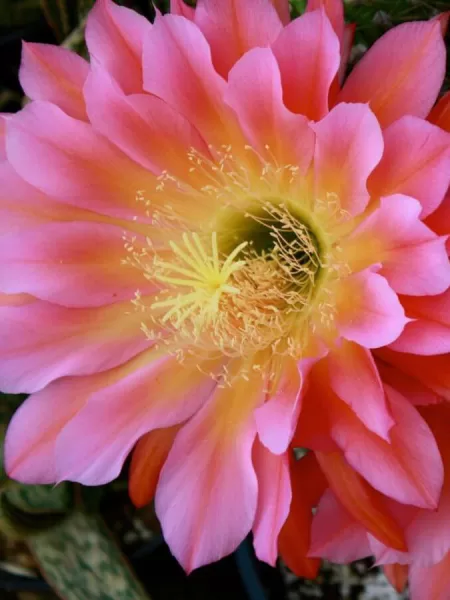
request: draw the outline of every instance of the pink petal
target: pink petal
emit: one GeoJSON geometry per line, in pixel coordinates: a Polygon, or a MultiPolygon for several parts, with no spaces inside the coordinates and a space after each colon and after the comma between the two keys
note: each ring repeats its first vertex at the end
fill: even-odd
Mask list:
{"type": "MultiPolygon", "coordinates": [[[[99,485],[110,481],[118,476],[126,457],[137,440],[144,434],[153,429],[168,427],[183,422],[196,412],[211,394],[216,385],[212,377],[206,376],[195,367],[190,368],[181,366],[173,356],[163,356],[160,349],[145,352],[121,367],[105,374],[101,387],[97,383],[102,374],[80,379],[88,386],[87,401],[83,408],[67,425],[56,440],[55,452],[58,480],[72,480],[88,485],[99,485]]],[[[68,390],[76,379],[66,378],[68,390]]]]}
{"type": "MultiPolygon", "coordinates": [[[[331,489],[339,501],[352,517],[378,540],[390,547],[406,551],[406,544],[402,524],[397,519],[390,508],[388,499],[372,487],[357,473],[347,463],[341,452],[315,454],[323,472],[327,479],[331,489]]],[[[419,509],[413,509],[415,515],[419,509]]]]}
{"type": "Polygon", "coordinates": [[[441,237],[409,248],[392,251],[390,259],[383,266],[382,273],[397,292],[405,294],[418,295],[438,294],[447,289],[450,283],[450,265],[446,249],[446,238],[441,237]],[[404,272],[408,269],[415,270],[417,265],[417,270],[413,278],[404,272]]]}
{"type": "MultiPolygon", "coordinates": [[[[6,124],[7,118],[6,114],[4,114],[0,113],[0,161],[4,162],[3,161],[6,159],[6,124]]],[[[2,166],[1,163],[0,166],[2,166]]]]}
{"type": "Polygon", "coordinates": [[[218,388],[211,399],[178,434],[161,473],[156,495],[156,511],[162,526],[164,537],[173,554],[188,573],[201,565],[215,561],[235,550],[251,529],[254,521],[257,504],[258,485],[252,461],[251,452],[256,432],[252,416],[253,410],[262,400],[263,390],[262,380],[253,376],[248,383],[239,378],[232,387],[218,388]],[[235,496],[239,489],[239,502],[235,496]]]}
{"type": "Polygon", "coordinates": [[[399,338],[390,346],[393,350],[422,355],[428,355],[445,354],[450,352],[450,289],[438,296],[412,298],[404,298],[402,302],[408,316],[414,318],[406,326],[399,338]]]}
{"type": "Polygon", "coordinates": [[[436,511],[421,511],[417,518],[415,518],[407,531],[407,538],[409,554],[413,557],[414,564],[421,566],[430,566],[442,560],[450,550],[450,529],[448,525],[450,521],[450,491],[447,484],[447,488],[442,495],[439,505],[436,511]]]}
{"type": "Polygon", "coordinates": [[[406,117],[391,125],[384,133],[385,149],[382,160],[369,180],[369,189],[372,196],[386,196],[394,194],[403,194],[411,196],[419,200],[423,207],[422,218],[428,215],[438,207],[447,191],[450,181],[450,135],[425,121],[411,117],[406,117]]]}
{"type": "Polygon", "coordinates": [[[112,368],[128,360],[148,346],[149,342],[141,329],[142,313],[131,310],[129,302],[98,309],[69,309],[30,299],[28,303],[19,305],[0,304],[0,327],[2,342],[0,350],[0,375],[1,389],[7,393],[34,392],[44,387],[53,380],[66,375],[86,375],[112,368]]]}
{"type": "Polygon", "coordinates": [[[170,0],[170,13],[177,15],[182,16],[192,21],[194,21],[195,9],[184,2],[184,0],[170,0]]]}
{"type": "Polygon", "coordinates": [[[278,65],[270,48],[259,48],[248,51],[229,72],[228,87],[224,99],[235,112],[249,143],[263,156],[268,156],[269,161],[274,158],[280,166],[293,164],[299,167],[301,175],[307,170],[312,159],[314,148],[314,135],[305,117],[290,112],[283,104],[281,80],[278,65]]]}
{"type": "Polygon", "coordinates": [[[253,451],[253,461],[258,481],[258,501],[253,531],[253,543],[257,558],[275,567],[278,554],[278,536],[288,516],[292,497],[289,469],[289,463],[287,454],[275,455],[266,449],[262,444],[256,441],[253,451]]]}
{"type": "Polygon", "coordinates": [[[290,5],[289,0],[271,0],[272,3],[276,10],[281,21],[283,25],[287,25],[290,21],[290,5]]]}
{"type": "Polygon", "coordinates": [[[450,588],[450,553],[448,553],[442,561],[430,567],[423,567],[417,566],[413,563],[410,567],[409,572],[409,576],[410,596],[411,600],[448,600],[450,588]]]}
{"type": "Polygon", "coordinates": [[[7,126],[7,151],[9,160],[19,175],[29,183],[51,196],[60,197],[77,206],[99,211],[114,216],[124,215],[130,217],[137,214],[139,210],[136,200],[136,190],[154,189],[155,185],[154,177],[127,158],[93,130],[91,126],[68,116],[55,106],[45,102],[33,102],[9,120],[7,126]]]}
{"type": "Polygon", "coordinates": [[[400,372],[409,376],[418,381],[443,399],[450,400],[450,355],[421,356],[419,355],[396,352],[387,348],[384,348],[376,351],[377,358],[399,370],[400,372]]]}
{"type": "MultiPolygon", "coordinates": [[[[444,486],[437,509],[433,511],[420,510],[407,529],[407,542],[410,558],[414,565],[421,566],[430,566],[441,561],[450,550],[450,475],[446,471],[444,486]]],[[[448,421],[450,417],[450,408],[447,403],[439,406],[432,406],[422,411],[438,443],[442,458],[447,469],[450,457],[450,446],[448,434],[448,421]]]]}
{"type": "Polygon", "coordinates": [[[311,537],[311,544],[309,556],[327,559],[337,563],[347,563],[370,555],[371,551],[365,529],[355,521],[335,497],[332,491],[328,489],[321,498],[312,522],[311,537]]]}
{"type": "Polygon", "coordinates": [[[338,102],[355,102],[368,103],[384,128],[405,115],[414,115],[420,117],[426,117],[436,100],[442,85],[445,73],[446,52],[439,21],[404,23],[389,31],[379,39],[360,61],[349,76],[338,98],[338,102]]]}
{"type": "Polygon", "coordinates": [[[82,90],[85,81],[89,70],[89,64],[77,54],[65,48],[49,44],[23,43],[22,47],[22,60],[19,75],[21,85],[26,95],[33,100],[45,100],[55,104],[69,115],[78,119],[86,120],[86,113],[82,90]]]}
{"type": "Polygon", "coordinates": [[[209,43],[215,68],[222,76],[226,77],[229,71],[242,55],[253,48],[269,46],[277,37],[282,29],[282,25],[278,14],[270,0],[229,0],[225,2],[221,0],[198,0],[195,15],[195,21],[209,43]]]}
{"type": "Polygon", "coordinates": [[[439,238],[419,220],[421,206],[418,200],[399,194],[380,199],[380,207],[372,212],[352,234],[344,251],[348,255],[352,270],[365,267],[378,261],[383,265],[379,272],[387,279],[392,288],[399,293],[414,295],[431,295],[438,294],[446,290],[450,284],[450,266],[445,247],[446,238],[439,238]]]}
{"type": "Polygon", "coordinates": [[[27,228],[33,228],[41,224],[53,221],[63,221],[102,220],[101,216],[86,210],[79,209],[50,198],[23,180],[6,160],[0,166],[0,234],[9,233],[27,228]]]}
{"type": "Polygon", "coordinates": [[[129,264],[121,264],[126,257],[122,229],[112,225],[84,222],[48,223],[31,230],[19,231],[0,236],[0,291],[10,294],[23,292],[32,294],[41,299],[71,307],[97,306],[114,303],[123,299],[132,299],[137,289],[149,289],[149,284],[140,270],[129,264]]]}
{"type": "Polygon", "coordinates": [[[280,379],[273,394],[263,405],[255,410],[255,420],[259,438],[264,445],[274,454],[281,454],[286,452],[294,433],[301,407],[301,390],[302,380],[296,363],[292,358],[280,367],[280,379]]]}
{"type": "Polygon", "coordinates": [[[356,215],[364,210],[369,200],[369,194],[367,190],[367,179],[380,160],[383,153],[383,138],[380,128],[374,115],[366,105],[339,104],[322,121],[312,126],[316,134],[315,168],[316,190],[316,196],[325,202],[330,194],[338,203],[340,208],[352,215],[356,215]]]}
{"type": "Polygon", "coordinates": [[[340,346],[329,353],[327,360],[331,387],[338,396],[349,405],[358,417],[367,428],[389,442],[389,431],[395,423],[386,404],[384,389],[373,358],[370,351],[352,342],[343,341],[340,346]]]}
{"type": "Polygon", "coordinates": [[[155,96],[146,94],[126,96],[106,71],[93,65],[85,87],[85,95],[89,117],[93,127],[118,147],[132,159],[157,174],[169,169],[172,176],[186,176],[192,164],[188,159],[188,153],[193,147],[207,155],[208,150],[200,136],[187,121],[167,104],[155,96]]]}
{"type": "Polygon", "coordinates": [[[337,301],[337,308],[336,320],[338,329],[343,337],[369,348],[377,348],[393,342],[402,332],[407,321],[403,308],[397,296],[387,282],[385,278],[369,270],[366,270],[347,277],[340,286],[337,301]]]}
{"type": "Polygon", "coordinates": [[[323,8],[338,38],[342,42],[344,35],[344,9],[342,0],[308,0],[306,10],[308,12],[323,8]]]}
{"type": "Polygon", "coordinates": [[[161,98],[186,117],[200,132],[209,143],[216,143],[218,147],[228,138],[223,135],[227,128],[224,118],[222,97],[227,83],[217,74],[212,64],[211,51],[202,33],[195,24],[182,17],[175,15],[166,15],[157,18],[145,42],[143,59],[144,69],[144,87],[146,91],[161,98]]]}
{"type": "MultiPolygon", "coordinates": [[[[450,234],[450,192],[448,192],[439,206],[426,220],[426,224],[436,233],[440,235],[446,235],[450,234]]],[[[450,256],[450,241],[447,239],[447,251],[450,256]]]]}
{"type": "Polygon", "coordinates": [[[71,380],[61,379],[52,383],[43,390],[29,397],[19,408],[14,415],[9,425],[5,440],[4,451],[5,468],[10,478],[29,484],[55,483],[57,479],[54,448],[56,439],[60,432],[82,407],[86,400],[85,380],[81,378],[75,378],[71,380]],[[68,380],[72,382],[72,387],[67,385],[68,380]]]}
{"type": "Polygon", "coordinates": [[[303,15],[285,27],[276,40],[272,47],[280,68],[283,90],[284,101],[288,109],[296,113],[300,113],[311,119],[318,120],[328,113],[328,97],[331,84],[335,77],[339,67],[340,62],[339,41],[324,11],[318,10],[303,15]]]}
{"type": "Polygon", "coordinates": [[[86,29],[86,41],[91,58],[101,64],[121,86],[125,93],[129,94],[142,91],[142,51],[144,40],[151,28],[151,24],[143,17],[136,12],[125,7],[117,5],[110,0],[98,0],[89,14],[86,29]]]}
{"type": "Polygon", "coordinates": [[[390,444],[367,430],[352,414],[348,413],[335,420],[333,427],[333,438],[342,449],[349,464],[365,478],[374,488],[399,502],[425,508],[436,509],[441,491],[443,480],[443,471],[442,460],[434,437],[429,427],[416,410],[408,401],[392,388],[386,387],[386,391],[395,424],[390,431],[390,444]]]}
{"type": "MultiPolygon", "coordinates": [[[[377,367],[380,375],[384,383],[392,387],[411,402],[414,406],[423,406],[441,403],[442,399],[430,389],[416,379],[405,374],[396,368],[381,361],[377,361],[377,367]]],[[[409,326],[407,325],[405,329],[409,326]]]]}

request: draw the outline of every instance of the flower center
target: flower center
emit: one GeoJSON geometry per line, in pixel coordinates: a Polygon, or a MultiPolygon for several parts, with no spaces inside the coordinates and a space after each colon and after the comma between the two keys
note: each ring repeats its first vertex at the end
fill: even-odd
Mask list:
{"type": "Polygon", "coordinates": [[[171,330],[177,341],[177,348],[186,347],[204,351],[210,355],[215,350],[230,357],[247,355],[267,349],[297,355],[301,354],[303,339],[298,335],[300,322],[306,318],[312,302],[322,266],[320,244],[312,230],[284,204],[267,201],[227,222],[228,227],[221,233],[184,233],[178,242],[170,241],[171,260],[164,260],[155,255],[153,262],[153,277],[161,286],[161,292],[151,306],[155,322],[171,330]]]}

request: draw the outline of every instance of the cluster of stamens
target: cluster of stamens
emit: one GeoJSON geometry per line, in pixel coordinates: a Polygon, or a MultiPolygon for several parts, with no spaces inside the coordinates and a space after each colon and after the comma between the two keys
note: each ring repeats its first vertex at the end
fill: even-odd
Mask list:
{"type": "MultiPolygon", "coordinates": [[[[167,230],[169,238],[162,247],[155,247],[152,239],[147,239],[148,245],[138,252],[128,240],[127,246],[130,256],[126,259],[143,270],[145,277],[156,285],[157,292],[144,308],[138,291],[135,303],[146,315],[142,328],[149,337],[165,343],[182,361],[187,354],[211,357],[215,354],[233,357],[265,352],[300,357],[307,341],[308,321],[314,302],[321,271],[328,267],[327,258],[311,226],[295,208],[295,202],[286,196],[286,181],[292,188],[299,169],[292,165],[281,166],[263,160],[259,175],[234,161],[230,146],[225,146],[208,159],[193,149],[188,153],[189,173],[200,174],[202,185],[195,185],[188,180],[179,180],[165,171],[157,179],[156,192],[159,197],[147,200],[142,192],[138,192],[138,200],[145,203],[147,217],[151,218],[154,228],[167,230]],[[196,227],[184,206],[209,207],[210,220],[206,219],[196,227]]],[[[332,304],[324,312],[324,320],[332,321],[332,304]]],[[[323,202],[318,204],[318,211],[323,210],[323,202]]]]}

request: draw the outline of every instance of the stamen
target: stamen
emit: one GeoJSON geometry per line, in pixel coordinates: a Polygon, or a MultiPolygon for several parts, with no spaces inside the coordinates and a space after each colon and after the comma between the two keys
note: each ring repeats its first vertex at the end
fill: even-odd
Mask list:
{"type": "Polygon", "coordinates": [[[332,256],[315,233],[315,223],[342,223],[348,217],[335,194],[328,194],[325,200],[309,199],[303,206],[297,192],[303,188],[297,185],[299,166],[278,164],[275,154],[267,144],[261,155],[251,147],[244,148],[252,153],[246,158],[241,150],[237,156],[230,144],[210,149],[210,156],[204,156],[193,147],[188,153],[187,177],[183,181],[164,171],[156,179],[155,189],[149,195],[140,189],[136,198],[142,202],[157,231],[164,231],[157,244],[148,239],[148,248],[139,248],[136,238],[126,241],[127,256],[124,261],[143,270],[144,275],[160,289],[150,306],[143,307],[139,293],[133,302],[148,318],[141,328],[149,337],[160,331],[158,341],[167,344],[180,361],[200,355],[238,357],[256,355],[265,357],[251,366],[252,370],[262,369],[262,361],[285,355],[300,357],[309,343],[314,327],[334,327],[334,299],[326,295],[321,273],[325,270],[328,278],[342,276],[343,268],[335,257],[339,251],[338,243],[332,256]],[[299,210],[292,201],[298,197],[299,210]]]}

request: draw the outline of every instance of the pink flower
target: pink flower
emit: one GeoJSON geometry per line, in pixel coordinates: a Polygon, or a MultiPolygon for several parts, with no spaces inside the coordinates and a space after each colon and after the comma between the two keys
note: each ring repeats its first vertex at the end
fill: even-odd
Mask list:
{"type": "MultiPolygon", "coordinates": [[[[199,1],[195,11],[175,0],[170,15],[157,16],[154,24],[108,0],[99,0],[90,14],[86,34],[91,64],[61,48],[25,44],[20,81],[32,101],[19,114],[5,117],[6,160],[0,165],[2,226],[0,270],[2,331],[0,385],[4,391],[33,393],[13,417],[5,444],[6,466],[11,477],[30,483],[70,480],[93,486],[115,479],[134,446],[129,493],[138,505],[154,499],[169,548],[187,571],[231,553],[251,530],[257,555],[273,565],[280,546],[289,563],[313,575],[319,560],[308,557],[312,507],[340,489],[343,502],[346,477],[376,505],[381,497],[415,511],[437,508],[445,474],[434,431],[415,406],[448,396],[448,314],[450,267],[446,249],[448,222],[433,223],[450,182],[450,134],[425,120],[440,91],[446,64],[440,21],[409,23],[389,31],[363,58],[340,88],[352,29],[344,25],[341,1],[310,1],[306,14],[290,23],[286,0],[199,1]],[[314,450],[307,457],[289,467],[292,445],[314,450]],[[300,479],[304,474],[312,490],[302,497],[300,479]],[[293,523],[303,527],[294,544],[293,523]]],[[[379,523],[360,509],[358,520],[388,546],[404,550],[403,529],[391,518],[379,523]]]]}

